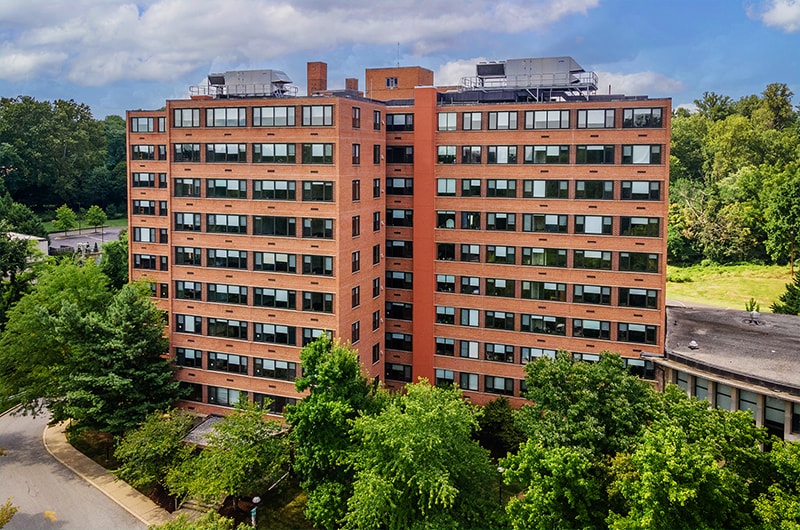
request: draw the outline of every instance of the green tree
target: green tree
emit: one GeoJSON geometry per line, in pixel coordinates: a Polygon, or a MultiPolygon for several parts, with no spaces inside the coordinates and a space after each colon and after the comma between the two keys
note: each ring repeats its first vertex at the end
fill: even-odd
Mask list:
{"type": "Polygon", "coordinates": [[[712,121],[718,121],[723,120],[733,113],[733,101],[729,96],[721,95],[711,92],[705,91],[701,99],[693,100],[696,106],[699,114],[712,121]]]}
{"type": "Polygon", "coordinates": [[[28,207],[20,203],[14,201],[7,192],[4,196],[0,197],[0,220],[5,220],[8,224],[11,231],[47,239],[48,234],[38,216],[28,207]]]}
{"type": "Polygon", "coordinates": [[[56,219],[53,220],[53,226],[58,230],[66,232],[76,227],[77,225],[77,216],[75,212],[65,204],[56,209],[56,219]]]}
{"type": "Polygon", "coordinates": [[[0,528],[3,528],[13,517],[18,511],[18,507],[13,505],[11,499],[7,499],[6,502],[0,505],[0,528]]]}
{"type": "Polygon", "coordinates": [[[795,122],[796,115],[793,109],[792,102],[793,93],[785,83],[770,83],[762,93],[762,104],[769,114],[771,128],[781,130],[789,126],[795,122]]]}
{"type": "Polygon", "coordinates": [[[187,460],[177,469],[170,470],[167,475],[167,485],[171,492],[180,496],[199,499],[206,502],[215,502],[225,496],[232,496],[234,508],[238,497],[255,495],[264,491],[278,479],[289,459],[288,438],[281,434],[282,428],[278,422],[265,419],[266,408],[244,402],[244,397],[234,411],[215,424],[206,438],[206,446],[197,457],[187,460]]]}
{"type": "Polygon", "coordinates": [[[309,391],[308,395],[294,406],[287,407],[285,416],[292,429],[291,436],[294,443],[294,470],[308,496],[306,517],[317,526],[328,529],[339,528],[347,509],[347,500],[352,494],[354,472],[349,454],[354,449],[349,436],[352,421],[362,414],[373,415],[382,408],[385,397],[363,373],[357,354],[348,347],[324,335],[302,349],[300,357],[304,370],[301,377],[295,381],[298,392],[309,391]]]}
{"type": "Polygon", "coordinates": [[[773,528],[783,530],[800,530],[800,444],[788,442],[776,442],[769,453],[769,457],[777,472],[778,477],[768,488],[767,492],[761,494],[755,502],[756,506],[755,513],[765,528],[773,528]]]}
{"type": "Polygon", "coordinates": [[[797,251],[800,246],[800,167],[796,164],[791,164],[782,171],[767,176],[768,184],[764,186],[765,199],[762,201],[765,205],[764,213],[767,251],[773,259],[780,262],[788,259],[792,267],[792,274],[797,251]]]}
{"type": "Polygon", "coordinates": [[[423,381],[407,385],[403,394],[398,395],[377,415],[365,415],[355,419],[352,437],[358,443],[352,459],[356,470],[353,494],[348,503],[348,512],[345,518],[345,528],[361,529],[374,528],[403,529],[414,528],[445,529],[468,528],[497,528],[497,513],[499,509],[491,488],[496,479],[496,471],[490,463],[488,453],[471,438],[478,426],[476,409],[466,402],[459,389],[434,387],[423,381]]]}
{"type": "Polygon", "coordinates": [[[128,245],[127,230],[122,230],[117,241],[108,242],[103,244],[100,264],[100,268],[105,275],[110,279],[111,285],[114,289],[118,290],[128,283],[128,245]]]}
{"type": "Polygon", "coordinates": [[[490,451],[491,457],[495,460],[505,457],[510,453],[516,453],[521,443],[525,442],[525,437],[515,423],[514,412],[508,399],[502,396],[487,403],[480,408],[480,413],[478,417],[479,429],[476,434],[476,438],[482,447],[490,451]]]}
{"type": "Polygon", "coordinates": [[[796,315],[800,315],[800,269],[795,273],[793,283],[786,284],[786,291],[780,296],[778,300],[771,305],[771,308],[774,313],[796,315]]]}
{"type": "Polygon", "coordinates": [[[115,472],[119,478],[139,489],[151,489],[163,482],[169,470],[177,467],[191,455],[192,448],[183,441],[193,425],[194,416],[182,411],[173,409],[166,411],[157,411],[150,414],[137,428],[126,433],[115,450],[114,456],[122,464],[115,472]]]}
{"type": "Polygon", "coordinates": [[[149,530],[249,530],[250,527],[242,523],[235,526],[235,521],[230,518],[222,516],[212,509],[205,513],[200,519],[192,520],[184,514],[181,514],[177,517],[160,525],[152,525],[149,530]]]}
{"type": "Polygon", "coordinates": [[[106,214],[103,209],[96,205],[92,205],[87,211],[85,217],[87,224],[96,228],[105,224],[108,218],[106,214]]]}
{"type": "Polygon", "coordinates": [[[29,289],[33,283],[40,268],[40,254],[31,241],[10,237],[8,233],[10,228],[7,222],[0,218],[0,331],[4,330],[9,308],[15,304],[29,289]]]}

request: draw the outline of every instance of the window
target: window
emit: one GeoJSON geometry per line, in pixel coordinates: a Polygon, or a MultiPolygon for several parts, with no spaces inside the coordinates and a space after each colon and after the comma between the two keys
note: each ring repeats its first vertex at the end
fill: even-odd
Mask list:
{"type": "Polygon", "coordinates": [[[246,225],[247,223],[247,217],[243,215],[207,214],[206,231],[212,233],[247,233],[246,225]]]}
{"type": "Polygon", "coordinates": [[[521,355],[521,361],[524,365],[529,362],[533,359],[544,357],[555,359],[556,355],[556,350],[552,349],[533,348],[527,347],[520,347],[521,355]]]}
{"type": "Polygon", "coordinates": [[[413,289],[413,275],[411,272],[395,271],[386,271],[386,284],[388,288],[399,289],[413,289]]]}
{"type": "Polygon", "coordinates": [[[413,306],[411,303],[397,302],[386,302],[385,307],[386,317],[391,319],[411,321],[413,317],[413,306]]]}
{"type": "Polygon", "coordinates": [[[302,107],[302,126],[333,126],[333,105],[311,105],[302,107]]]}
{"type": "Polygon", "coordinates": [[[498,212],[487,212],[487,221],[486,230],[511,231],[516,231],[516,214],[512,213],[498,212]]]}
{"type": "Polygon", "coordinates": [[[613,200],[613,181],[576,180],[575,197],[577,199],[588,199],[609,200],[613,200]]]}
{"type": "Polygon", "coordinates": [[[243,286],[210,283],[207,286],[207,301],[212,302],[239,304],[245,305],[248,303],[247,296],[247,287],[243,286]]]}
{"type": "Polygon", "coordinates": [[[175,265],[194,265],[199,266],[201,263],[201,251],[199,248],[183,247],[175,247],[175,265]]]}
{"type": "Polygon", "coordinates": [[[624,342],[628,342],[648,344],[657,344],[657,326],[640,324],[624,323],[618,323],[618,340],[624,342]]]}
{"type": "Polygon", "coordinates": [[[437,161],[438,164],[455,164],[456,160],[456,146],[452,145],[450,146],[438,146],[437,151],[438,152],[437,161]]]}
{"type": "Polygon", "coordinates": [[[145,173],[133,172],[132,175],[132,187],[136,187],[155,188],[155,173],[145,173]]]}
{"type": "Polygon", "coordinates": [[[306,238],[314,238],[333,239],[333,219],[311,218],[302,218],[302,228],[303,226],[302,236],[306,238]]]}
{"type": "Polygon", "coordinates": [[[159,216],[166,216],[168,213],[168,205],[167,207],[168,202],[166,201],[159,201],[159,216]]]}
{"type": "Polygon", "coordinates": [[[435,342],[435,354],[438,355],[450,356],[454,356],[455,348],[455,340],[451,338],[436,337],[435,342]]]}
{"type": "Polygon", "coordinates": [[[262,216],[253,216],[253,235],[264,235],[290,237],[296,237],[296,219],[292,217],[262,216]]]}
{"type": "Polygon", "coordinates": [[[517,164],[517,146],[488,146],[487,151],[488,152],[487,159],[488,164],[517,164]]]}
{"type": "Polygon", "coordinates": [[[578,111],[578,119],[577,128],[582,129],[614,128],[615,124],[615,113],[614,109],[582,109],[578,111]]]}
{"type": "Polygon", "coordinates": [[[517,196],[516,191],[516,180],[496,179],[489,179],[487,182],[487,197],[494,197],[513,198],[517,196]]]}
{"type": "Polygon", "coordinates": [[[413,227],[413,210],[397,209],[387,209],[386,213],[387,225],[395,227],[413,227]]]}
{"type": "Polygon", "coordinates": [[[478,391],[478,374],[468,373],[463,373],[463,372],[459,374],[459,385],[461,389],[471,391],[478,391]]]}
{"type": "Polygon", "coordinates": [[[254,341],[268,343],[281,344],[293,346],[296,345],[296,328],[291,326],[271,324],[254,323],[254,341]]]}
{"type": "Polygon", "coordinates": [[[550,214],[523,214],[522,231],[529,232],[567,233],[568,228],[566,215],[550,214]]]}
{"type": "Polygon", "coordinates": [[[188,348],[176,348],[176,357],[175,361],[178,366],[189,367],[202,368],[202,351],[188,348]]]}
{"type": "Polygon", "coordinates": [[[515,328],[515,314],[513,313],[498,311],[485,311],[485,323],[483,327],[493,329],[509,330],[513,331],[515,328]]]}
{"type": "Polygon", "coordinates": [[[200,126],[200,122],[199,117],[200,113],[199,109],[174,109],[174,114],[173,127],[177,128],[198,127],[200,126]]]}
{"type": "Polygon", "coordinates": [[[374,144],[373,147],[373,164],[378,165],[381,163],[381,145],[379,144],[374,144]]]}
{"type": "Polygon", "coordinates": [[[398,78],[396,77],[387,77],[386,80],[386,88],[388,88],[392,89],[397,88],[398,84],[398,78]]]}
{"type": "Polygon", "coordinates": [[[451,293],[455,291],[455,275],[436,274],[436,288],[437,292],[444,292],[451,293]]]}
{"type": "Polygon", "coordinates": [[[392,164],[409,164],[413,163],[413,146],[386,146],[386,162],[392,164]]]}
{"type": "Polygon", "coordinates": [[[154,118],[150,117],[132,117],[131,120],[131,131],[136,132],[143,133],[154,132],[154,118]]]}
{"type": "Polygon", "coordinates": [[[275,106],[273,107],[257,107],[253,108],[253,127],[278,127],[295,126],[295,106],[275,106]]]}
{"type": "Polygon", "coordinates": [[[381,229],[382,222],[381,221],[381,212],[379,211],[375,211],[377,212],[373,212],[373,232],[379,232],[381,229]]]}
{"type": "Polygon", "coordinates": [[[246,144],[224,143],[219,143],[215,144],[206,144],[206,163],[225,162],[246,162],[246,144]]]}
{"type": "Polygon", "coordinates": [[[523,180],[523,198],[553,198],[564,199],[568,198],[568,181],[564,180],[523,180]]]}
{"type": "Polygon", "coordinates": [[[455,220],[456,212],[447,210],[438,210],[437,213],[437,222],[436,227],[446,229],[455,229],[455,220]]]}
{"type": "Polygon", "coordinates": [[[375,310],[372,314],[372,332],[377,331],[380,327],[382,320],[380,316],[380,310],[375,310]]]}
{"type": "Polygon", "coordinates": [[[481,230],[480,216],[481,218],[481,212],[475,212],[465,211],[461,213],[461,229],[470,230],[481,230]]]}
{"type": "Polygon", "coordinates": [[[479,325],[479,310],[473,309],[461,308],[460,313],[459,323],[461,326],[478,327],[479,325]]]}
{"type": "Polygon", "coordinates": [[[333,256],[303,255],[302,259],[303,265],[302,274],[314,275],[333,276],[333,256]]]}
{"type": "Polygon", "coordinates": [[[480,277],[465,276],[461,276],[460,281],[460,288],[459,292],[462,294],[475,295],[480,295],[480,277]]]}
{"type": "Polygon", "coordinates": [[[469,262],[480,262],[480,245],[474,244],[462,244],[460,250],[461,252],[460,261],[469,262]]]}
{"type": "Polygon", "coordinates": [[[608,216],[593,216],[575,215],[575,228],[574,230],[576,234],[603,234],[607,235],[612,234],[612,217],[608,216]]]}
{"type": "Polygon", "coordinates": [[[296,163],[296,145],[292,143],[255,143],[253,146],[253,163],[275,163],[292,164],[296,163]]]}
{"type": "Polygon", "coordinates": [[[353,251],[351,257],[351,272],[355,273],[359,271],[360,271],[360,251],[353,251]]]}
{"type": "Polygon", "coordinates": [[[247,198],[246,180],[226,179],[206,179],[206,197],[211,198],[247,198]]]}
{"type": "Polygon", "coordinates": [[[360,163],[360,144],[355,143],[353,144],[352,145],[352,164],[355,165],[359,165],[360,163]]]}
{"type": "Polygon", "coordinates": [[[435,322],[438,324],[446,324],[451,325],[455,324],[455,308],[448,306],[436,306],[436,318],[435,322]]]}
{"type": "Polygon", "coordinates": [[[254,376],[289,381],[295,381],[297,372],[297,363],[279,360],[254,358],[254,376]]]}
{"type": "Polygon", "coordinates": [[[580,337],[610,340],[610,322],[606,321],[579,319],[573,319],[573,337],[580,337]]]}
{"type": "Polygon", "coordinates": [[[173,149],[173,154],[174,162],[179,163],[200,162],[200,143],[183,143],[181,144],[174,144],[173,149]]]}
{"type": "Polygon", "coordinates": [[[656,201],[660,200],[660,182],[656,181],[621,181],[621,198],[624,200],[652,200],[656,201]]]}
{"type": "Polygon", "coordinates": [[[314,143],[312,144],[302,144],[302,163],[307,164],[333,164],[333,144],[329,143],[314,143]]]}
{"type": "Polygon", "coordinates": [[[606,286],[586,285],[573,285],[573,303],[579,303],[609,305],[611,304],[611,288],[606,286]]]}
{"type": "Polygon", "coordinates": [[[404,351],[412,351],[412,335],[403,333],[396,333],[386,332],[385,339],[386,348],[404,351]]]}
{"type": "Polygon", "coordinates": [[[622,164],[661,164],[661,145],[622,145],[622,164]]]}
{"type": "Polygon", "coordinates": [[[413,178],[386,178],[386,191],[387,195],[404,196],[409,196],[413,195],[413,178]]]}
{"type": "Polygon", "coordinates": [[[296,309],[296,291],[283,289],[264,288],[256,287],[254,290],[254,305],[261,307],[269,307],[294,310],[296,309]]]}
{"type": "Polygon", "coordinates": [[[522,314],[520,320],[521,324],[520,331],[543,334],[549,334],[562,336],[566,336],[566,318],[552,316],[542,315],[522,314]]]}
{"type": "Polygon", "coordinates": [[[569,146],[565,145],[526,145],[524,148],[524,163],[529,164],[569,164],[569,146]]]}
{"type": "Polygon", "coordinates": [[[227,108],[206,108],[206,127],[246,127],[246,109],[242,107],[231,107],[227,108]]]}
{"type": "Polygon", "coordinates": [[[517,129],[517,111],[500,111],[496,112],[488,112],[488,130],[512,130],[517,129]]]}
{"type": "Polygon", "coordinates": [[[481,164],[481,146],[462,146],[461,164],[481,164]]]}
{"type": "Polygon", "coordinates": [[[178,386],[181,391],[187,393],[183,399],[185,400],[197,402],[202,402],[203,385],[195,383],[191,383],[187,382],[179,381],[178,386]]]}
{"type": "Polygon", "coordinates": [[[623,271],[644,272],[657,273],[659,270],[659,254],[640,253],[620,252],[620,259],[619,270],[623,271]]]}
{"type": "Polygon", "coordinates": [[[525,265],[554,267],[567,267],[566,249],[558,249],[550,248],[522,247],[522,264],[525,265]]]}
{"type": "Polygon", "coordinates": [[[155,149],[155,145],[133,145],[132,149],[131,160],[156,160],[155,149]]]}
{"type": "Polygon", "coordinates": [[[486,250],[486,263],[505,264],[516,264],[515,255],[515,247],[511,246],[487,245],[486,250]]]}
{"type": "Polygon", "coordinates": [[[360,216],[353,216],[351,222],[351,227],[352,237],[356,237],[360,235],[360,216]]]}
{"type": "Polygon", "coordinates": [[[380,347],[380,343],[375,343],[372,347],[372,363],[374,364],[380,361],[380,357],[381,352],[380,347]]]}
{"type": "Polygon", "coordinates": [[[514,358],[515,351],[513,345],[510,345],[491,343],[484,344],[485,350],[484,358],[489,361],[498,362],[513,363],[515,359],[514,358]]]}
{"type": "Polygon", "coordinates": [[[246,396],[248,392],[232,389],[208,386],[208,403],[216,405],[234,407],[240,400],[241,396],[246,396]]]}
{"type": "Polygon", "coordinates": [[[387,363],[385,375],[387,380],[395,380],[405,382],[412,382],[412,366],[403,364],[387,363]]]}
{"type": "Polygon", "coordinates": [[[372,296],[373,298],[377,298],[380,294],[381,288],[380,281],[380,277],[377,277],[373,279],[372,284],[372,296]]]}
{"type": "Polygon", "coordinates": [[[185,315],[179,314],[175,316],[176,327],[175,331],[194,334],[202,334],[202,320],[200,316],[185,315]]]}
{"type": "Polygon", "coordinates": [[[462,130],[482,130],[482,112],[463,112],[462,115],[462,130]]]}
{"type": "Polygon", "coordinates": [[[414,131],[414,114],[386,114],[386,132],[395,132],[414,131]]]}
{"type": "Polygon", "coordinates": [[[373,198],[380,198],[381,196],[382,189],[381,188],[381,179],[376,177],[373,181],[372,192],[373,198]]]}
{"type": "Polygon", "coordinates": [[[657,290],[634,288],[620,288],[619,290],[619,305],[627,307],[648,308],[655,309],[658,307],[657,302],[657,290]]]}
{"type": "Polygon", "coordinates": [[[158,256],[147,254],[134,254],[134,259],[133,268],[137,269],[156,270],[158,261],[158,256]]]}
{"type": "Polygon", "coordinates": [[[381,111],[377,110],[373,110],[373,129],[377,131],[381,131],[381,111]]]}
{"type": "Polygon", "coordinates": [[[178,299],[201,300],[202,298],[202,284],[198,282],[184,281],[179,280],[175,282],[176,292],[174,297],[178,299]]]}
{"type": "Polygon", "coordinates": [[[487,375],[485,377],[485,385],[484,390],[488,393],[504,395],[513,395],[514,391],[514,379],[487,375]]]}
{"type": "Polygon", "coordinates": [[[382,256],[382,255],[380,251],[380,244],[375,244],[377,245],[373,245],[373,265],[376,265],[380,263],[382,256]]]}
{"type": "Polygon", "coordinates": [[[296,257],[294,254],[267,252],[254,252],[254,270],[259,271],[296,273],[296,257]]]}
{"type": "Polygon", "coordinates": [[[247,374],[247,357],[238,355],[214,352],[208,352],[208,364],[207,369],[211,370],[235,373],[247,374]]]}
{"type": "Polygon", "coordinates": [[[296,198],[296,185],[295,181],[281,180],[257,180],[253,182],[253,199],[278,200],[285,200],[294,201],[296,198]]]}
{"type": "Polygon", "coordinates": [[[182,178],[174,179],[174,197],[200,197],[201,194],[200,179],[182,178]]]}
{"type": "Polygon", "coordinates": [[[485,292],[486,296],[508,297],[513,298],[516,296],[515,287],[516,281],[511,279],[486,278],[486,290],[485,292]]]}
{"type": "Polygon", "coordinates": [[[462,179],[461,184],[461,197],[470,197],[472,196],[477,197],[481,197],[481,180],[477,179],[462,179]]]}
{"type": "Polygon", "coordinates": [[[356,321],[351,324],[351,343],[356,343],[360,341],[360,321],[356,321]]]}
{"type": "Polygon", "coordinates": [[[605,270],[611,270],[611,252],[605,251],[583,250],[575,250],[573,267],[576,268],[596,269],[605,270]]]}
{"type": "Polygon", "coordinates": [[[659,237],[660,233],[660,218],[636,217],[630,217],[624,216],[620,218],[620,236],[627,236],[652,237],[659,237]]]}
{"type": "Polygon", "coordinates": [[[317,328],[302,328],[302,346],[305,346],[322,336],[325,335],[330,339],[334,338],[333,337],[333,333],[330,331],[317,328]]]}
{"type": "Polygon", "coordinates": [[[208,249],[207,254],[208,259],[207,264],[208,267],[234,268],[239,269],[247,269],[247,252],[245,251],[222,249],[208,249]]]}
{"type": "Polygon", "coordinates": [[[302,201],[334,201],[333,181],[304,181],[302,184],[302,201]]]}
{"type": "Polygon", "coordinates": [[[525,129],[566,129],[570,127],[569,122],[569,110],[538,110],[536,111],[525,111],[525,129]]]}
{"type": "Polygon", "coordinates": [[[566,284],[562,283],[533,281],[521,281],[521,298],[527,299],[562,302],[566,302],[566,284]]]}
{"type": "Polygon", "coordinates": [[[352,128],[357,129],[361,127],[361,117],[360,108],[358,107],[352,107],[352,128]]]}
{"type": "Polygon", "coordinates": [[[576,164],[614,164],[614,145],[576,145],[576,164]]]}
{"type": "Polygon", "coordinates": [[[309,292],[303,292],[302,299],[302,311],[311,311],[327,313],[333,313],[333,301],[334,297],[333,293],[309,292]]]}
{"type": "Polygon", "coordinates": [[[460,340],[459,353],[460,357],[475,359],[478,359],[479,355],[479,343],[475,341],[460,340]]]}
{"type": "Polygon", "coordinates": [[[355,202],[360,201],[360,179],[354,179],[351,184],[351,193],[352,201],[355,202]]]}
{"type": "Polygon", "coordinates": [[[456,112],[442,112],[438,114],[438,131],[456,131],[456,112]]]}
{"type": "Polygon", "coordinates": [[[435,385],[441,387],[450,387],[454,385],[455,378],[453,370],[439,369],[435,369],[435,385]]]}
{"type": "Polygon", "coordinates": [[[137,242],[150,243],[156,243],[156,232],[154,228],[134,227],[133,232],[133,241],[137,242]]]}
{"type": "Polygon", "coordinates": [[[662,127],[662,108],[627,108],[623,110],[623,128],[658,128],[662,127]]]}

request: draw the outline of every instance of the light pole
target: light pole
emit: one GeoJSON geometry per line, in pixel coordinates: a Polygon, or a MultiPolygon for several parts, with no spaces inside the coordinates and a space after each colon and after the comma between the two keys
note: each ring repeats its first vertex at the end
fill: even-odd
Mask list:
{"type": "Polygon", "coordinates": [[[250,513],[251,517],[251,523],[252,527],[256,528],[256,522],[257,506],[260,501],[261,500],[259,496],[256,496],[252,498],[252,502],[254,505],[250,513]]]}
{"type": "Polygon", "coordinates": [[[499,498],[500,506],[502,507],[503,502],[502,501],[502,492],[503,474],[505,470],[503,467],[498,467],[497,469],[499,476],[499,482],[498,486],[499,494],[499,498]]]}

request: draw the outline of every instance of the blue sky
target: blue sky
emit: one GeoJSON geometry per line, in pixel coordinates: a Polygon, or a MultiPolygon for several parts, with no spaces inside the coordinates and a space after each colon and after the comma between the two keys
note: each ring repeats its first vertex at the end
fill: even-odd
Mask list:
{"type": "Polygon", "coordinates": [[[27,95],[40,100],[72,99],[89,105],[98,119],[130,109],[160,108],[166,99],[185,98],[189,86],[202,83],[208,73],[239,69],[273,68],[287,72],[301,92],[305,94],[307,61],[327,61],[330,88],[342,88],[346,77],[357,77],[363,90],[365,68],[420,65],[434,71],[436,85],[456,84],[461,77],[474,75],[476,61],[570,55],[587,70],[597,71],[602,94],[611,86],[614,93],[673,98],[673,106],[689,106],[707,90],[735,98],[761,93],[769,82],[787,83],[800,104],[800,0],[253,0],[141,0],[137,2],[110,0],[1,0],[0,5],[0,97],[27,95]]]}

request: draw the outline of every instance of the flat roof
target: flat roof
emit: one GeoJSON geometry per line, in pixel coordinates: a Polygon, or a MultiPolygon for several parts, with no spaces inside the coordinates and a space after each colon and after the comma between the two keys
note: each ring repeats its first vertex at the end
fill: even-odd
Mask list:
{"type": "Polygon", "coordinates": [[[749,383],[758,384],[800,395],[800,316],[765,313],[750,314],[746,311],[703,307],[679,307],[671,303],[667,308],[667,329],[665,351],[667,359],[749,383]],[[690,347],[690,341],[695,341],[696,347],[690,347]]]}

